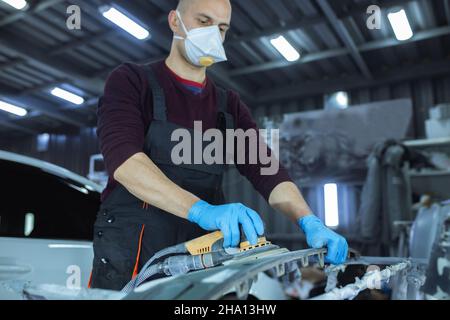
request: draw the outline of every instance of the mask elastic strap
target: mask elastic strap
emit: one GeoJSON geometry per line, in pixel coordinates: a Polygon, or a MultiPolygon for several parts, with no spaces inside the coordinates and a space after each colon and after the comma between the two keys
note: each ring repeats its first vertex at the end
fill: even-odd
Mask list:
{"type": "MultiPolygon", "coordinates": [[[[186,35],[187,37],[188,33],[188,32],[182,20],[181,15],[177,9],[176,12],[178,18],[179,18],[182,28],[186,35]]],[[[186,38],[176,35],[174,35],[175,40],[176,39],[183,40],[186,38]]]]}

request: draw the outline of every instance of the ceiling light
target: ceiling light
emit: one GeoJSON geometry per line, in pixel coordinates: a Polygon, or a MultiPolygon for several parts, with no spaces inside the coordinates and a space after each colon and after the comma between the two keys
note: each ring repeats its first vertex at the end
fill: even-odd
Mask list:
{"type": "Polygon", "coordinates": [[[150,35],[149,31],[136,22],[126,15],[117,9],[113,7],[109,6],[104,6],[99,9],[103,16],[107,19],[121,28],[139,40],[143,40],[147,39],[150,35]]]}
{"type": "Polygon", "coordinates": [[[340,91],[335,94],[335,99],[337,104],[343,108],[344,108],[348,107],[349,99],[348,100],[348,95],[346,92],[340,91]]]}
{"type": "Polygon", "coordinates": [[[32,213],[26,213],[25,217],[24,230],[24,234],[26,237],[30,236],[35,227],[35,215],[32,213]]]}
{"type": "Polygon", "coordinates": [[[18,10],[21,10],[27,7],[28,4],[27,3],[25,0],[2,0],[2,1],[18,10]]]}
{"type": "Polygon", "coordinates": [[[284,36],[280,36],[277,38],[273,38],[275,39],[270,40],[271,44],[282,54],[287,61],[292,62],[296,61],[300,59],[300,53],[288,42],[284,36]]]}
{"type": "Polygon", "coordinates": [[[324,184],[324,194],[325,216],[325,224],[329,227],[337,227],[339,224],[338,198],[337,187],[335,183],[324,184]]]}
{"type": "Polygon", "coordinates": [[[325,103],[324,109],[329,110],[340,110],[347,109],[349,105],[349,94],[345,91],[340,91],[329,94],[324,95],[324,105],[325,103]]]}
{"type": "Polygon", "coordinates": [[[84,103],[84,98],[81,97],[75,94],[65,90],[58,87],[55,87],[55,88],[51,90],[51,94],[55,96],[70,102],[77,105],[80,105],[84,103]]]}
{"type": "Polygon", "coordinates": [[[396,12],[392,12],[388,14],[388,18],[395,34],[396,38],[400,41],[408,40],[409,39],[413,36],[413,32],[412,30],[405,11],[406,10],[402,9],[396,12]]]}
{"type": "Polygon", "coordinates": [[[16,106],[6,102],[0,100],[0,110],[14,114],[22,117],[26,115],[28,113],[26,109],[16,106]]]}

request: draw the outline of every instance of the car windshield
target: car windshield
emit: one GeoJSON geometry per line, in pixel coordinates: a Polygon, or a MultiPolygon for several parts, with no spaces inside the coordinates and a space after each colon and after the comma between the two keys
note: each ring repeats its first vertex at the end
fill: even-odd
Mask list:
{"type": "Polygon", "coordinates": [[[47,172],[38,168],[10,161],[0,160],[0,175],[2,179],[0,183],[0,237],[22,237],[52,239],[85,240],[92,240],[93,234],[93,225],[100,202],[100,195],[97,191],[93,191],[88,187],[73,180],[60,177],[47,172]]]}

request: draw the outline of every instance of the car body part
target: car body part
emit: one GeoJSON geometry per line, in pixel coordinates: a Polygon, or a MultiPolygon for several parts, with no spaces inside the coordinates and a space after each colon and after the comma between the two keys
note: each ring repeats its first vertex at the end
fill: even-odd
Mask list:
{"type": "Polygon", "coordinates": [[[439,229],[442,218],[441,217],[441,206],[435,204],[430,207],[421,207],[413,224],[411,230],[411,235],[409,245],[410,256],[414,258],[422,258],[429,259],[430,257],[432,247],[439,235],[439,229]]]}
{"type": "Polygon", "coordinates": [[[381,288],[382,282],[387,281],[393,276],[402,270],[407,268],[410,264],[410,262],[406,261],[387,267],[381,271],[377,270],[373,270],[368,272],[360,279],[356,279],[355,283],[346,286],[342,288],[335,288],[328,292],[324,294],[312,298],[312,300],[338,300],[353,299],[362,291],[369,288],[381,288]]]}
{"type": "Polygon", "coordinates": [[[129,294],[124,298],[133,300],[138,299],[192,299],[196,300],[211,299],[219,299],[227,293],[231,291],[237,292],[239,297],[244,298],[249,291],[251,286],[257,278],[259,273],[268,271],[273,277],[282,277],[289,268],[285,268],[285,264],[295,261],[306,264],[306,258],[308,258],[308,264],[311,257],[316,257],[323,268],[324,264],[324,257],[326,253],[326,249],[311,249],[295,251],[291,252],[286,249],[271,246],[257,248],[252,250],[252,254],[246,254],[246,252],[238,253],[230,260],[225,262],[224,265],[213,268],[173,277],[168,281],[164,281],[157,284],[146,283],[129,294]]]}
{"type": "Polygon", "coordinates": [[[338,266],[329,267],[325,269],[325,272],[327,276],[327,283],[325,288],[325,292],[329,292],[336,288],[338,281],[337,276],[338,278],[338,273],[341,272],[345,271],[346,267],[347,266],[343,264],[338,266]]]}
{"type": "Polygon", "coordinates": [[[45,284],[37,285],[33,286],[26,284],[23,289],[23,298],[27,300],[118,300],[122,299],[124,295],[121,292],[99,289],[75,288],[68,288],[64,286],[45,284]]]}
{"type": "Polygon", "coordinates": [[[122,290],[123,293],[128,293],[146,281],[155,274],[162,273],[168,276],[175,276],[188,273],[189,272],[213,267],[233,258],[233,256],[240,257],[247,255],[255,250],[260,251],[271,249],[271,243],[263,236],[259,237],[257,243],[253,245],[247,240],[241,225],[241,239],[238,250],[234,255],[226,252],[223,246],[224,237],[222,231],[216,231],[186,242],[162,250],[156,253],[142,268],[138,275],[127,284],[122,290]],[[156,260],[169,255],[173,255],[155,265],[152,265],[156,260]]]}
{"type": "Polygon", "coordinates": [[[424,291],[428,299],[450,299],[450,205],[446,205],[442,207],[441,212],[442,217],[437,238],[431,250],[428,269],[426,275],[426,282],[424,287],[424,291]]]}

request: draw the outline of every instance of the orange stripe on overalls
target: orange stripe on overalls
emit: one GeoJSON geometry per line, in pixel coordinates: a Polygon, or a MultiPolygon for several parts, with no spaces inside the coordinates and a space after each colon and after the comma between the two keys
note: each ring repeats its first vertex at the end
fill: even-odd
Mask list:
{"type": "Polygon", "coordinates": [[[138,246],[138,250],[137,252],[135,264],[132,276],[132,280],[133,279],[137,276],[138,272],[138,268],[140,256],[142,244],[143,235],[144,233],[145,225],[143,225],[140,233],[138,246]]]}
{"type": "Polygon", "coordinates": [[[92,270],[91,270],[88,282],[88,286],[86,287],[91,288],[92,276],[92,270]]]}

